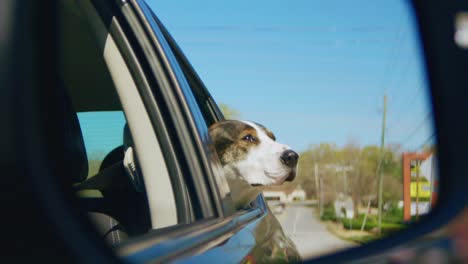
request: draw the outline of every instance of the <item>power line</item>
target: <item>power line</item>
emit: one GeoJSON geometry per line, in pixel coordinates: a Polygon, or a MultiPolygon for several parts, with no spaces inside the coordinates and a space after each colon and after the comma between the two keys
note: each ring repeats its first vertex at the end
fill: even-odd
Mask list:
{"type": "MultiPolygon", "coordinates": [[[[396,82],[394,87],[397,87],[397,85],[403,83],[403,82],[408,75],[409,67],[410,62],[412,57],[414,57],[414,53],[413,52],[413,56],[408,56],[404,67],[402,67],[403,72],[400,76],[399,80],[396,82]]],[[[405,112],[402,110],[405,110],[409,107],[402,107],[404,106],[408,106],[408,104],[404,104],[399,107],[400,111],[397,112],[399,113],[395,115],[395,118],[392,118],[392,121],[402,120],[397,118],[398,117],[405,112]]],[[[411,97],[408,97],[411,99],[406,101],[407,103],[408,101],[410,106],[414,104],[413,103],[415,99],[419,94],[421,90],[418,89],[415,94],[411,97]]],[[[396,104],[394,104],[394,108],[396,109],[396,104]]]]}
{"type": "Polygon", "coordinates": [[[394,119],[392,119],[396,121],[394,122],[398,122],[394,125],[394,127],[398,127],[402,122],[403,120],[407,120],[408,117],[406,115],[406,119],[403,115],[409,111],[406,110],[410,109],[411,106],[414,106],[414,102],[415,103],[417,98],[421,98],[419,96],[422,91],[421,89],[418,89],[410,99],[410,100],[407,101],[410,103],[405,105],[408,106],[404,108],[400,108],[401,110],[396,114],[394,119]],[[400,117],[402,118],[397,118],[400,117]]]}
{"type": "MultiPolygon", "coordinates": [[[[404,66],[403,68],[402,66],[402,74],[399,75],[399,79],[394,78],[389,81],[388,87],[394,87],[403,81],[408,74],[408,70],[407,69],[410,63],[411,59],[411,58],[415,56],[413,52],[411,56],[407,56],[406,62],[404,66]],[[394,86],[391,85],[392,81],[393,79],[394,86]]],[[[405,113],[408,108],[408,107],[403,108],[403,107],[399,108],[405,110],[400,110],[396,116],[395,114],[395,118],[392,118],[392,122],[388,122],[391,124],[395,122],[397,122],[398,123],[392,126],[394,127],[398,127],[398,125],[402,122],[403,118],[399,118],[401,115],[405,113]]],[[[411,99],[407,102],[409,102],[409,106],[412,106],[415,101],[416,97],[417,99],[422,90],[418,89],[414,96],[410,97],[411,99]]],[[[400,27],[400,31],[398,37],[398,47],[402,47],[401,46],[403,42],[402,40],[403,38],[402,31],[403,33],[403,27],[400,27]]],[[[395,58],[393,61],[394,65],[400,56],[401,52],[397,52],[398,48],[397,49],[395,45],[394,53],[392,54],[396,53],[395,58]]],[[[390,60],[388,65],[390,65],[390,60]]]]}
{"type": "MultiPolygon", "coordinates": [[[[397,38],[395,45],[392,45],[392,50],[390,56],[391,56],[389,61],[387,65],[387,73],[389,77],[390,75],[388,73],[396,63],[398,60],[399,56],[398,55],[402,52],[398,52],[399,49],[401,49],[402,41],[402,33],[403,31],[401,26],[400,29],[400,30],[397,35],[396,40],[397,38]]],[[[391,84],[394,79],[393,77],[388,83],[386,87],[384,84],[384,90],[388,90],[388,88],[392,87],[391,84]]]]}
{"type": "Polygon", "coordinates": [[[170,27],[174,30],[193,31],[240,31],[273,32],[287,31],[288,32],[371,32],[369,33],[378,32],[392,32],[396,29],[392,27],[372,26],[362,26],[348,27],[326,26],[284,26],[280,25],[268,26],[257,26],[253,25],[249,26],[227,25],[199,25],[197,26],[176,26],[170,27]]]}
{"type": "Polygon", "coordinates": [[[423,143],[422,143],[415,148],[413,149],[417,150],[421,149],[426,145],[436,136],[436,132],[433,132],[430,136],[423,141],[423,143]]]}
{"type": "MultiPolygon", "coordinates": [[[[271,46],[279,47],[283,46],[288,47],[291,45],[286,41],[263,41],[261,42],[248,39],[243,39],[239,38],[234,40],[223,40],[215,39],[211,40],[206,38],[198,39],[181,39],[180,42],[187,45],[196,46],[232,46],[247,45],[245,46],[254,45],[262,45],[267,44],[271,46]]],[[[309,47],[339,47],[343,46],[350,47],[358,47],[363,44],[372,45],[389,44],[397,41],[390,39],[377,37],[375,38],[359,38],[347,40],[341,40],[334,38],[330,40],[304,40],[302,44],[306,44],[309,47]]],[[[335,57],[341,59],[343,57],[335,57]]]]}
{"type": "MultiPolygon", "coordinates": [[[[401,42],[402,37],[401,37],[403,30],[403,22],[401,22],[398,28],[398,32],[396,36],[396,39],[398,43],[394,45],[392,45],[390,52],[390,57],[388,61],[386,69],[384,72],[384,74],[389,72],[391,67],[392,62],[396,61],[392,64],[395,64],[396,63],[397,59],[396,60],[397,57],[392,55],[395,53],[399,54],[397,52],[397,47],[401,47],[402,40],[401,42]]],[[[384,92],[388,90],[389,84],[386,85],[382,85],[383,87],[384,92]]],[[[403,14],[401,14],[400,17],[400,21],[403,21],[403,14]]]]}
{"type": "Polygon", "coordinates": [[[432,114],[430,111],[415,128],[416,129],[413,129],[411,133],[409,133],[407,137],[404,138],[404,140],[402,140],[400,144],[403,146],[406,143],[413,137],[416,133],[426,122],[428,118],[432,116],[432,114]]]}

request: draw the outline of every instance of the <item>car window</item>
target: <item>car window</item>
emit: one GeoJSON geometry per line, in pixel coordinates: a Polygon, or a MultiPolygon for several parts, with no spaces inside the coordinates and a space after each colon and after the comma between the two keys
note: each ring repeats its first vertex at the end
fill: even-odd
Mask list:
{"type": "MultiPolygon", "coordinates": [[[[183,54],[164,27],[159,21],[150,8],[146,4],[142,2],[142,6],[148,11],[148,19],[153,21],[155,26],[161,29],[163,36],[161,36],[168,44],[170,55],[174,58],[173,66],[178,74],[178,78],[181,83],[181,87],[199,134],[204,145],[204,151],[208,158],[210,167],[214,177],[214,191],[218,193],[221,199],[222,206],[225,214],[230,215],[236,212],[233,202],[231,190],[228,182],[223,172],[218,158],[214,150],[209,137],[208,128],[222,117],[218,114],[219,110],[216,104],[211,97],[194,70],[183,54]]],[[[253,207],[249,205],[244,208],[237,209],[249,209],[253,207]]]]}
{"type": "Polygon", "coordinates": [[[103,166],[103,161],[109,154],[117,156],[120,150],[123,155],[123,149],[122,149],[124,138],[124,127],[126,123],[123,111],[96,111],[94,112],[79,112],[78,117],[83,136],[87,154],[89,167],[88,173],[88,177],[96,174],[101,166],[103,166]]]}
{"type": "Polygon", "coordinates": [[[228,215],[241,211],[249,210],[261,206],[262,202],[258,202],[261,197],[261,192],[256,189],[252,189],[245,180],[232,179],[234,177],[228,178],[229,171],[222,166],[213,143],[212,139],[207,139],[209,127],[224,119],[222,112],[187,59],[183,53],[169,33],[152,12],[151,19],[154,19],[161,29],[177,62],[177,66],[180,72],[180,77],[186,84],[184,91],[191,111],[198,126],[200,134],[204,137],[204,142],[208,156],[210,156],[210,164],[215,177],[216,189],[220,192],[225,210],[228,215]]]}

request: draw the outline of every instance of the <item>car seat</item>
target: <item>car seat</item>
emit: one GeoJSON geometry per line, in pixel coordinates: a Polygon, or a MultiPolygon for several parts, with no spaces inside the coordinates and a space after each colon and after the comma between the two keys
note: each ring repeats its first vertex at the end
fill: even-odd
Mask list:
{"type": "MultiPolygon", "coordinates": [[[[135,235],[145,233],[151,226],[146,195],[142,190],[145,188],[137,188],[138,184],[135,184],[135,172],[131,175],[128,174],[129,169],[124,166],[125,149],[131,149],[131,145],[117,147],[106,156],[101,164],[99,172],[95,175],[86,179],[88,168],[86,154],[84,147],[81,131],[75,111],[69,112],[75,116],[69,118],[70,122],[77,122],[69,125],[75,133],[79,134],[79,140],[73,140],[75,143],[79,141],[85,156],[80,158],[81,161],[86,163],[86,171],[81,173],[74,185],[75,191],[90,190],[99,191],[103,197],[79,197],[81,204],[104,238],[112,244],[119,243],[131,235],[135,235]]],[[[124,142],[131,143],[130,135],[127,124],[124,129],[124,142]]],[[[133,166],[133,171],[137,171],[135,163],[133,166]]]]}

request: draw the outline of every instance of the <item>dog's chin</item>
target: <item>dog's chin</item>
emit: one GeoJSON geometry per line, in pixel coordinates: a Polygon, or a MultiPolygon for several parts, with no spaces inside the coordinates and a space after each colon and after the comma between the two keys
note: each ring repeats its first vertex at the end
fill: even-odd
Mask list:
{"type": "Polygon", "coordinates": [[[291,182],[295,179],[296,175],[296,171],[294,170],[293,170],[283,177],[279,178],[279,180],[274,181],[267,183],[250,183],[250,186],[253,187],[259,187],[266,186],[279,185],[283,184],[285,182],[291,182]]]}
{"type": "Polygon", "coordinates": [[[288,175],[284,181],[288,181],[291,182],[295,179],[296,175],[296,171],[295,169],[291,171],[288,175]]]}
{"type": "MultiPolygon", "coordinates": [[[[252,181],[248,180],[248,177],[243,177],[243,178],[246,182],[248,184],[252,187],[272,186],[284,184],[282,183],[287,182],[291,182],[295,179],[296,175],[296,170],[297,169],[293,168],[291,169],[287,169],[281,172],[273,173],[269,173],[267,170],[263,171],[264,175],[261,179],[256,178],[258,179],[252,181]]],[[[250,177],[253,178],[255,177],[250,177]]]]}

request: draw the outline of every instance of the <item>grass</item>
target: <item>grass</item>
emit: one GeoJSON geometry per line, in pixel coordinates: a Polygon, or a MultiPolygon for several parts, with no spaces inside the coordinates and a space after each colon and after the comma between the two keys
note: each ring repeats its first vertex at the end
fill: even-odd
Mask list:
{"type": "Polygon", "coordinates": [[[334,234],[344,240],[360,244],[364,244],[388,235],[406,228],[406,226],[403,222],[403,213],[402,209],[394,208],[390,209],[382,215],[382,224],[381,226],[382,232],[381,236],[377,234],[378,220],[376,215],[368,215],[366,221],[363,231],[360,230],[365,216],[363,213],[352,219],[348,219],[344,218],[338,219],[335,214],[333,206],[326,206],[324,209],[321,220],[327,222],[327,229],[334,234]]]}
{"type": "Polygon", "coordinates": [[[369,235],[355,236],[351,236],[347,238],[346,239],[346,240],[359,244],[365,244],[371,242],[380,238],[378,235],[372,234],[367,234],[369,235]]]}
{"type": "Polygon", "coordinates": [[[379,238],[379,236],[368,231],[352,230],[348,230],[342,227],[344,226],[339,222],[327,221],[326,223],[326,227],[328,231],[336,236],[341,239],[347,241],[351,242],[355,244],[364,244],[370,242],[379,238]]]}
{"type": "MultiPolygon", "coordinates": [[[[363,222],[364,216],[365,215],[361,215],[357,218],[351,219],[340,219],[340,221],[343,225],[344,228],[350,230],[360,230],[363,222]]],[[[387,234],[406,228],[406,225],[400,223],[396,223],[388,222],[384,219],[383,219],[381,227],[382,229],[382,233],[387,234]]],[[[369,231],[371,231],[377,228],[378,228],[378,223],[377,218],[376,220],[374,216],[368,216],[368,218],[364,227],[364,230],[369,231]]]]}

